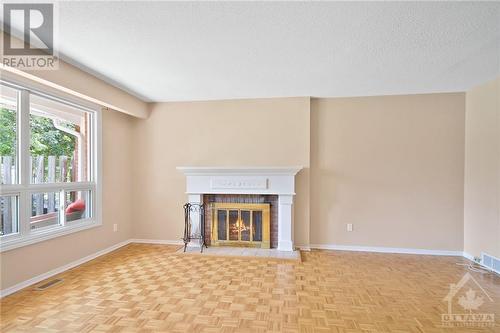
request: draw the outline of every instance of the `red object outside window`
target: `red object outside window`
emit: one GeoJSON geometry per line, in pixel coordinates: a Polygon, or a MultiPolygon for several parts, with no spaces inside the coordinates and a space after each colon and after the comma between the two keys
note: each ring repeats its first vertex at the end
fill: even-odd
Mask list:
{"type": "Polygon", "coordinates": [[[66,209],[66,214],[69,214],[75,212],[84,211],[85,209],[85,201],[81,199],[79,199],[69,205],[66,209]]]}

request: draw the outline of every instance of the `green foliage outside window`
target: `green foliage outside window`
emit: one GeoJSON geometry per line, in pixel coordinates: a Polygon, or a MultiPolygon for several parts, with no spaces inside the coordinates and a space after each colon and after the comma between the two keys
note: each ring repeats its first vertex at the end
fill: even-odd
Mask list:
{"type": "MultiPolygon", "coordinates": [[[[30,115],[31,135],[30,149],[32,156],[67,156],[71,159],[75,150],[76,138],[54,127],[52,120],[48,118],[32,115],[30,115]]],[[[15,112],[6,108],[0,108],[0,156],[15,156],[16,129],[16,116],[15,112]]],[[[70,130],[76,127],[71,124],[65,124],[70,130]]]]}
{"type": "Polygon", "coordinates": [[[0,156],[14,156],[15,150],[14,152],[16,139],[15,133],[16,125],[15,112],[5,108],[1,108],[0,115],[0,156]]]}

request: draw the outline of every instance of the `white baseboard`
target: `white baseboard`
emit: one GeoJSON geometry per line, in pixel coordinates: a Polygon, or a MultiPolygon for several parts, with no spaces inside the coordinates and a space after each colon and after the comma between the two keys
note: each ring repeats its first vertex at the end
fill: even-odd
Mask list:
{"type": "Polygon", "coordinates": [[[383,253],[415,254],[426,255],[458,256],[462,256],[464,255],[462,251],[437,250],[406,248],[379,247],[359,246],[338,245],[332,244],[310,244],[310,247],[316,249],[336,250],[349,251],[376,252],[383,253]]]}
{"type": "Polygon", "coordinates": [[[462,256],[467,259],[474,262],[474,256],[464,251],[463,253],[462,251],[462,256]]]}
{"type": "Polygon", "coordinates": [[[295,248],[300,250],[301,251],[311,251],[311,249],[310,245],[295,245],[295,248]]]}
{"type": "Polygon", "coordinates": [[[168,240],[148,239],[131,239],[130,238],[129,243],[136,243],[151,244],[155,244],[174,245],[184,245],[184,242],[181,240],[168,240]]]}
{"type": "Polygon", "coordinates": [[[58,274],[80,265],[84,263],[94,259],[98,257],[113,251],[130,243],[130,240],[126,240],[92,254],[59,267],[19,283],[13,286],[7,288],[0,291],[0,299],[6,296],[44,280],[58,274]]]}

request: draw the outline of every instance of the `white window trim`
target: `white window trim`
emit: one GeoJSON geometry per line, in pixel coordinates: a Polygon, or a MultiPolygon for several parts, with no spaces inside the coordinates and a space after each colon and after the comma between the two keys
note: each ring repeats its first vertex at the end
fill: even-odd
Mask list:
{"type": "Polygon", "coordinates": [[[61,92],[57,92],[47,87],[47,93],[37,85],[31,85],[24,83],[19,83],[9,78],[9,80],[0,80],[0,82],[21,91],[18,108],[17,146],[17,184],[9,185],[0,185],[0,195],[18,195],[18,218],[19,228],[18,233],[5,235],[0,237],[0,253],[6,251],[92,228],[102,226],[102,126],[102,107],[79,99],[61,92]],[[29,101],[29,93],[31,93],[65,103],[93,113],[93,123],[91,135],[91,181],[87,182],[57,183],[30,184],[29,158],[30,154],[29,149],[30,136],[29,117],[30,112],[29,101]],[[93,195],[92,206],[92,218],[79,220],[66,225],[61,225],[35,230],[30,229],[29,220],[31,213],[31,194],[38,192],[57,191],[62,190],[92,190],[93,195]]]}

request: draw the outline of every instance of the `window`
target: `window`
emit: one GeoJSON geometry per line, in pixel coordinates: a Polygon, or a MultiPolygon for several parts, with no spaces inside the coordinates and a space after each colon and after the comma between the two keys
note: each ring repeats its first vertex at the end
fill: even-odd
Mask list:
{"type": "Polygon", "coordinates": [[[0,141],[1,175],[1,179],[0,184],[15,184],[17,181],[17,121],[18,116],[17,112],[18,106],[18,91],[5,86],[0,86],[0,141]]]}
{"type": "Polygon", "coordinates": [[[99,114],[96,107],[77,103],[7,82],[0,81],[0,247],[2,251],[92,227],[100,224],[98,210],[99,206],[98,175],[99,168],[97,154],[100,148],[98,144],[99,114]]]}

